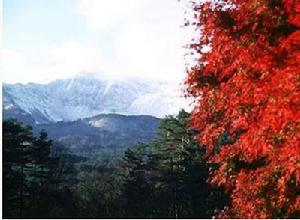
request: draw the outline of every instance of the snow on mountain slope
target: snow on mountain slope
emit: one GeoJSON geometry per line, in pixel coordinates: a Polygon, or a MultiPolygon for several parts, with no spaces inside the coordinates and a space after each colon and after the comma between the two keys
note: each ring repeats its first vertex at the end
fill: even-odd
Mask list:
{"type": "Polygon", "coordinates": [[[133,114],[138,114],[142,113],[148,115],[152,115],[158,117],[164,117],[165,115],[172,114],[172,115],[177,114],[180,109],[183,108],[190,112],[191,108],[188,104],[188,100],[182,97],[182,92],[179,87],[180,86],[165,84],[161,84],[153,93],[148,93],[141,96],[134,100],[130,106],[129,111],[133,114]]]}
{"type": "MultiPolygon", "coordinates": [[[[170,84],[164,82],[146,81],[139,79],[103,80],[96,79],[95,77],[81,75],[70,79],[54,81],[48,84],[37,84],[33,83],[25,84],[3,84],[3,96],[4,100],[9,99],[21,109],[31,115],[35,119],[37,123],[45,123],[47,120],[52,121],[71,121],[104,113],[115,113],[129,115],[150,115],[158,117],[162,117],[168,114],[176,114],[180,108],[188,109],[188,101],[181,97],[180,89],[178,85],[170,84]]],[[[9,109],[11,107],[7,104],[12,102],[3,102],[3,108],[9,109]]]]}

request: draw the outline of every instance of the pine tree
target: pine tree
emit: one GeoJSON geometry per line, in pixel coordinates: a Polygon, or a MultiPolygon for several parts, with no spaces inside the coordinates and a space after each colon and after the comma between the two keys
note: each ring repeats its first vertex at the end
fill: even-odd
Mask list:
{"type": "Polygon", "coordinates": [[[188,128],[189,118],[189,114],[182,110],[177,117],[169,116],[161,121],[157,138],[153,141],[147,144],[138,144],[132,149],[127,151],[124,158],[125,164],[125,181],[123,197],[125,198],[125,209],[130,213],[135,213],[128,217],[151,218],[211,218],[214,214],[215,209],[222,209],[228,201],[228,197],[224,193],[222,189],[214,187],[207,183],[209,177],[209,170],[210,164],[205,160],[204,153],[199,147],[197,139],[195,137],[196,131],[188,128]]]}
{"type": "Polygon", "coordinates": [[[229,201],[223,190],[216,187],[210,186],[207,182],[210,177],[209,173],[209,169],[211,166],[206,160],[204,156],[205,150],[200,148],[199,144],[196,138],[197,131],[193,129],[189,128],[189,114],[182,109],[176,117],[170,116],[161,121],[157,142],[155,145],[155,151],[160,157],[160,169],[164,172],[161,176],[161,181],[165,183],[166,187],[169,191],[169,204],[171,204],[170,209],[169,216],[173,218],[210,218],[213,216],[215,209],[221,209],[229,201]]]}
{"type": "Polygon", "coordinates": [[[151,217],[151,213],[153,210],[150,204],[153,193],[151,190],[151,187],[147,180],[147,171],[145,157],[146,155],[139,150],[144,150],[146,145],[142,144],[143,148],[141,145],[137,145],[134,150],[127,150],[123,159],[123,163],[125,174],[125,179],[124,190],[122,195],[125,199],[124,204],[125,202],[125,207],[126,217],[131,218],[140,218],[151,217]]]}
{"type": "Polygon", "coordinates": [[[23,127],[20,123],[15,120],[8,120],[3,122],[3,216],[7,218],[14,218],[18,217],[21,218],[25,217],[26,205],[28,198],[29,181],[26,176],[31,167],[31,156],[30,146],[32,145],[33,139],[30,127],[23,127]]]}
{"type": "Polygon", "coordinates": [[[42,188],[46,183],[48,179],[49,181],[50,169],[50,146],[52,145],[52,141],[48,139],[47,133],[43,130],[40,133],[39,138],[35,138],[33,145],[33,155],[34,171],[35,171],[33,175],[34,175],[35,180],[42,188]]]}
{"type": "Polygon", "coordinates": [[[3,121],[3,214],[3,218],[69,218],[77,216],[74,193],[71,189],[77,182],[76,176],[77,172],[74,167],[74,164],[82,160],[80,157],[63,152],[55,151],[52,145],[52,141],[48,139],[46,131],[41,131],[39,137],[33,137],[32,128],[24,126],[14,119],[3,121]]]}
{"type": "Polygon", "coordinates": [[[50,148],[52,145],[52,141],[48,139],[47,133],[43,129],[40,133],[38,138],[34,138],[31,148],[32,166],[33,166],[30,174],[31,178],[30,186],[31,192],[30,191],[31,199],[31,204],[30,202],[31,210],[31,217],[37,216],[38,217],[45,217],[49,216],[49,209],[51,205],[51,192],[52,188],[51,177],[51,170],[52,172],[51,165],[50,148]]]}

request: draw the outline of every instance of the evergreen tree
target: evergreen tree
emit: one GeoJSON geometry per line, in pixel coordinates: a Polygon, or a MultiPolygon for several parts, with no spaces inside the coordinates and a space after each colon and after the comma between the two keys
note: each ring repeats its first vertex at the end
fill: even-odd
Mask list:
{"type": "Polygon", "coordinates": [[[152,218],[212,218],[216,209],[222,209],[228,201],[228,197],[224,194],[223,190],[206,183],[209,177],[209,169],[211,165],[206,162],[204,155],[205,151],[200,148],[195,137],[196,131],[192,129],[188,128],[189,119],[189,114],[182,110],[177,117],[170,116],[162,120],[159,130],[157,139],[148,144],[142,144],[136,145],[133,149],[126,152],[124,157],[126,172],[125,171],[124,197],[127,205],[125,208],[128,213],[132,213],[127,217],[152,218]]]}
{"type": "MultiPolygon", "coordinates": [[[[58,170],[57,157],[51,157],[50,150],[52,143],[52,141],[48,139],[46,132],[42,131],[37,139],[33,136],[31,127],[26,127],[14,119],[10,119],[3,122],[3,217],[8,218],[45,218],[50,217],[50,213],[54,204],[58,202],[55,196],[62,197],[62,192],[55,188],[53,182],[53,171],[58,170]]],[[[64,207],[66,205],[62,203],[64,207]]]]}
{"type": "Polygon", "coordinates": [[[25,217],[26,205],[28,198],[29,180],[25,177],[31,167],[31,155],[30,146],[32,145],[33,139],[30,127],[23,127],[20,123],[15,120],[9,120],[3,122],[3,217],[8,218],[25,217]]]}
{"type": "Polygon", "coordinates": [[[151,187],[147,180],[146,175],[147,171],[145,158],[145,154],[140,150],[145,150],[146,145],[141,145],[137,145],[134,150],[128,150],[125,152],[124,161],[125,181],[124,188],[122,196],[124,197],[124,206],[126,214],[126,217],[131,218],[143,218],[151,216],[151,212],[154,211],[150,205],[153,192],[151,191],[151,187]]]}
{"type": "MultiPolygon", "coordinates": [[[[227,198],[221,189],[213,187],[207,183],[210,165],[204,158],[204,152],[194,137],[196,132],[195,130],[188,128],[188,113],[181,111],[177,117],[170,116],[162,120],[156,139],[147,144],[138,144],[126,151],[121,161],[102,155],[96,155],[86,158],[71,154],[62,146],[48,139],[46,132],[42,131],[38,137],[33,137],[31,129],[23,126],[15,120],[3,121],[3,209],[4,217],[8,218],[211,218],[214,214],[214,210],[223,208],[227,198]]],[[[221,139],[220,145],[225,141],[221,139]]]]}
{"type": "Polygon", "coordinates": [[[52,141],[48,139],[47,133],[43,130],[40,133],[39,138],[35,138],[33,145],[33,155],[34,171],[34,176],[37,183],[42,187],[45,185],[47,180],[49,180],[50,170],[50,146],[52,145],[52,141]]]}
{"type": "Polygon", "coordinates": [[[31,148],[31,152],[32,162],[33,167],[30,175],[31,177],[31,188],[30,186],[31,191],[30,193],[31,197],[30,208],[31,212],[30,216],[32,217],[36,216],[40,218],[49,216],[49,208],[51,205],[51,186],[52,188],[51,179],[51,170],[52,172],[51,165],[50,148],[52,144],[52,141],[48,139],[47,133],[42,130],[38,138],[34,138],[31,148]]]}

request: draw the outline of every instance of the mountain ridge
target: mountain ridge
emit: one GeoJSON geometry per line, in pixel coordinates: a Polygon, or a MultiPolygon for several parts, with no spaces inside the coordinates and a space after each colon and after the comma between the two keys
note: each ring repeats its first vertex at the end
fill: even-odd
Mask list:
{"type": "Polygon", "coordinates": [[[79,154],[98,151],[102,149],[111,150],[117,149],[122,150],[132,146],[136,143],[141,142],[146,143],[154,139],[159,125],[160,119],[151,116],[125,115],[114,114],[102,114],[88,118],[81,119],[69,122],[62,121],[48,124],[39,124],[33,126],[34,134],[37,136],[40,130],[45,130],[51,139],[55,140],[64,146],[68,146],[68,149],[75,153],[79,153],[79,154]]]}
{"type": "Polygon", "coordinates": [[[14,118],[26,125],[30,125],[32,127],[34,136],[38,137],[41,130],[46,131],[50,139],[54,140],[55,144],[59,146],[63,146],[73,153],[80,155],[102,154],[106,152],[115,154],[117,152],[121,153],[128,148],[139,142],[146,143],[154,139],[159,125],[160,119],[147,115],[122,115],[110,113],[111,114],[102,114],[87,118],[79,119],[75,121],[67,121],[52,122],[45,124],[37,124],[32,120],[28,120],[29,114],[26,118],[23,114],[16,117],[12,115],[8,115],[4,113],[4,119],[14,118]]]}
{"type": "MultiPolygon", "coordinates": [[[[161,118],[169,114],[175,114],[181,108],[186,108],[188,102],[182,97],[180,97],[181,91],[176,85],[163,82],[146,81],[137,78],[131,79],[110,80],[106,79],[101,80],[97,78],[89,76],[78,76],[70,79],[56,80],[46,84],[31,83],[23,84],[18,83],[16,84],[3,83],[3,95],[4,99],[11,100],[10,104],[23,111],[31,115],[37,124],[61,121],[73,121],[82,118],[91,117],[95,115],[106,113],[114,113],[126,115],[150,115],[161,118]]],[[[4,102],[3,110],[9,106],[4,102]]]]}

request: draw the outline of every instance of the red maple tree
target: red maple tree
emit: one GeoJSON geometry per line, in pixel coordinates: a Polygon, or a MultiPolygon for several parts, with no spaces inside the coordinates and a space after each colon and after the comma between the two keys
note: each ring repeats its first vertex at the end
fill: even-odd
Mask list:
{"type": "Polygon", "coordinates": [[[213,172],[212,182],[224,187],[231,195],[232,202],[231,206],[219,213],[219,217],[254,218],[299,217],[300,213],[300,0],[238,0],[204,1],[193,2],[193,11],[196,15],[194,24],[200,32],[199,38],[189,45],[197,55],[197,64],[189,69],[186,81],[188,94],[197,97],[198,103],[192,114],[192,125],[200,131],[199,136],[199,141],[207,147],[207,157],[219,166],[213,172]],[[219,146],[220,138],[227,134],[229,139],[219,146]]]}

